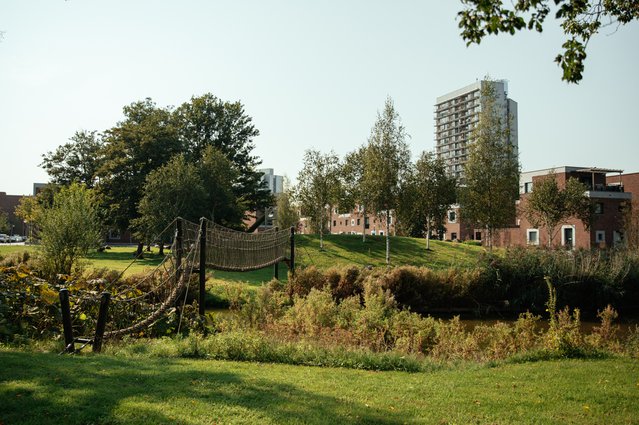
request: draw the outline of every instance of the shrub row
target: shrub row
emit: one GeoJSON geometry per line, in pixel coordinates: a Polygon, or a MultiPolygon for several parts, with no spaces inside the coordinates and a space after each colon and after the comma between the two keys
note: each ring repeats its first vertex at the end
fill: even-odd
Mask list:
{"type": "Polygon", "coordinates": [[[508,310],[517,313],[528,311],[544,312],[548,293],[544,279],[549,278],[557,289],[559,307],[570,305],[592,314],[610,304],[621,310],[639,307],[639,254],[626,251],[572,251],[523,248],[514,248],[506,251],[504,255],[484,254],[472,268],[453,268],[438,270],[408,266],[397,267],[386,270],[371,270],[352,267],[341,269],[332,269],[322,272],[312,267],[298,271],[287,288],[290,295],[306,296],[312,288],[319,289],[329,285],[333,296],[338,301],[354,295],[361,295],[366,281],[372,279],[380,282],[382,288],[389,291],[401,306],[422,313],[437,310],[475,309],[481,311],[493,309],[508,310]]]}

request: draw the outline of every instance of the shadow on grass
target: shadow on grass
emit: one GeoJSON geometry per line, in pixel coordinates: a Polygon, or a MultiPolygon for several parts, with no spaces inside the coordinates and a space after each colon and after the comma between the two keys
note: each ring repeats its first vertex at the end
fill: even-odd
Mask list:
{"type": "MultiPolygon", "coordinates": [[[[282,423],[370,423],[393,424],[411,421],[405,411],[401,416],[375,410],[359,403],[324,395],[315,394],[293,384],[278,382],[258,374],[246,372],[242,365],[222,364],[222,369],[234,369],[238,372],[212,371],[211,362],[203,361],[136,359],[121,359],[100,356],[78,357],[58,356],[51,354],[6,352],[0,351],[0,400],[0,419],[3,423],[40,424],[81,423],[218,423],[236,422],[253,423],[265,422],[282,423]]],[[[264,375],[270,376],[270,370],[265,366],[264,375]]]]}

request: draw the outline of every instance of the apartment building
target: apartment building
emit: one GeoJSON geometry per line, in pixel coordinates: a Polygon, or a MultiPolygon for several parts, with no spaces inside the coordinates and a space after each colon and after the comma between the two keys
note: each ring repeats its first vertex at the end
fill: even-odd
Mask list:
{"type": "Polygon", "coordinates": [[[591,201],[594,208],[594,218],[589,228],[576,217],[572,217],[559,224],[553,239],[553,245],[574,248],[611,247],[623,242],[622,216],[624,210],[632,200],[633,193],[627,190],[631,188],[636,191],[639,187],[639,173],[625,176],[631,186],[624,186],[622,170],[590,167],[563,166],[521,173],[520,181],[520,198],[516,225],[510,228],[501,229],[497,234],[494,242],[496,246],[529,245],[548,245],[549,238],[546,229],[534,227],[526,218],[522,212],[525,208],[530,194],[534,191],[535,183],[553,172],[560,188],[564,187],[568,178],[575,178],[587,187],[585,194],[591,201]]]}
{"type": "Polygon", "coordinates": [[[508,97],[508,85],[505,80],[495,81],[481,80],[437,98],[435,106],[435,131],[436,153],[437,157],[444,160],[449,173],[463,182],[463,168],[468,158],[471,133],[478,122],[479,113],[486,100],[481,91],[490,85],[495,95],[496,105],[502,119],[503,125],[510,125],[509,142],[517,149],[518,145],[517,128],[517,103],[508,97]]]}
{"type": "MultiPolygon", "coordinates": [[[[365,214],[362,206],[356,206],[352,211],[346,212],[341,212],[333,208],[330,218],[325,227],[326,233],[335,234],[352,234],[361,235],[365,233],[367,235],[386,235],[386,222],[384,217],[378,217],[377,215],[365,214]]],[[[312,230],[307,218],[301,218],[299,231],[303,234],[311,234],[312,230]]],[[[389,230],[391,235],[395,235],[395,218],[392,210],[391,212],[389,230]]]]}

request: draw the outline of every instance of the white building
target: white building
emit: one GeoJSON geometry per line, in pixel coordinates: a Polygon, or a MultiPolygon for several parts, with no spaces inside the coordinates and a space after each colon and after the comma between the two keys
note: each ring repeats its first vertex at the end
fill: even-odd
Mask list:
{"type": "Polygon", "coordinates": [[[270,168],[260,169],[257,171],[263,173],[262,179],[266,184],[269,189],[274,195],[283,192],[283,176],[274,174],[274,169],[270,168]]]}
{"type": "Polygon", "coordinates": [[[463,166],[468,158],[470,138],[471,133],[478,121],[478,115],[482,106],[481,91],[488,83],[493,85],[497,106],[501,112],[504,125],[510,124],[510,143],[517,149],[518,145],[517,128],[517,103],[507,97],[508,86],[506,80],[494,81],[481,80],[437,98],[435,106],[435,136],[437,157],[445,161],[448,172],[459,179],[463,179],[463,166]]]}

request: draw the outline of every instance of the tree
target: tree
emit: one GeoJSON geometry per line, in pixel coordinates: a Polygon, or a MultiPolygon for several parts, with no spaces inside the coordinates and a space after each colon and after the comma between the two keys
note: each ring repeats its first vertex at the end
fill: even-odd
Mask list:
{"type": "Polygon", "coordinates": [[[390,265],[390,229],[391,211],[397,208],[399,201],[400,187],[406,171],[410,163],[410,152],[405,141],[406,133],[399,116],[395,109],[392,99],[388,96],[382,113],[378,113],[377,119],[372,129],[363,158],[362,189],[365,193],[371,208],[376,214],[383,215],[385,219],[386,253],[386,263],[390,265]]]}
{"type": "Polygon", "coordinates": [[[588,213],[591,209],[589,199],[585,194],[587,187],[576,179],[570,178],[566,181],[565,188],[561,189],[558,184],[555,173],[552,172],[536,181],[532,192],[528,196],[523,208],[524,215],[533,226],[545,228],[548,235],[548,246],[551,248],[558,224],[573,216],[580,217],[586,226],[589,226],[590,218],[588,213]]]}
{"type": "Polygon", "coordinates": [[[277,217],[276,221],[278,228],[283,229],[293,227],[297,228],[297,224],[299,223],[299,214],[293,203],[293,193],[290,189],[286,189],[276,196],[276,205],[277,217]]]}
{"type": "Polygon", "coordinates": [[[623,227],[625,243],[627,248],[633,250],[639,250],[639,201],[635,200],[626,205],[623,212],[623,227]]]}
{"type": "Polygon", "coordinates": [[[147,243],[160,242],[161,246],[168,238],[161,238],[160,234],[177,216],[193,221],[197,221],[202,208],[203,201],[206,195],[197,166],[186,161],[183,155],[178,155],[166,164],[152,171],[147,175],[142,198],[138,207],[139,217],[132,220],[132,224],[136,231],[135,237],[147,243]]]}
{"type": "Polygon", "coordinates": [[[473,225],[486,229],[488,246],[492,249],[494,232],[497,229],[514,223],[516,213],[515,202],[518,197],[519,175],[520,168],[518,158],[513,145],[509,142],[510,124],[502,119],[492,84],[483,84],[481,91],[482,102],[477,124],[471,133],[468,160],[464,167],[464,184],[460,188],[461,219],[473,225]]]}
{"type": "Polygon", "coordinates": [[[60,146],[53,152],[49,152],[43,155],[43,160],[40,165],[49,175],[52,183],[67,186],[73,182],[85,184],[88,187],[93,187],[96,177],[96,173],[101,164],[100,151],[104,145],[102,141],[95,131],[78,131],[71,137],[70,142],[60,146]]]}
{"type": "MultiPolygon", "coordinates": [[[[100,180],[97,186],[101,195],[102,202],[108,212],[108,222],[121,230],[129,228],[131,221],[139,217],[138,205],[143,195],[143,189],[146,178],[150,172],[165,164],[175,155],[181,152],[182,148],[172,121],[171,111],[166,108],[158,108],[152,99],[148,98],[143,101],[135,102],[124,108],[125,119],[112,128],[106,131],[104,137],[103,162],[97,173],[100,180]]],[[[141,255],[142,245],[138,244],[138,255],[141,255]]]]}
{"type": "Polygon", "coordinates": [[[261,181],[262,174],[256,171],[256,167],[261,163],[257,157],[251,154],[254,148],[253,139],[259,135],[259,131],[254,126],[251,118],[245,113],[243,105],[239,102],[226,102],[209,93],[196,97],[192,97],[190,101],[183,104],[174,111],[174,120],[179,136],[189,160],[199,160],[207,146],[213,147],[220,151],[227,159],[233,163],[239,175],[233,190],[238,199],[243,199],[246,203],[247,211],[272,205],[272,198],[268,189],[262,186],[261,181]]]}
{"type": "Polygon", "coordinates": [[[413,167],[402,192],[403,201],[397,215],[408,222],[413,234],[419,234],[426,237],[427,249],[430,249],[430,239],[433,228],[437,229],[443,226],[444,221],[447,211],[456,200],[456,181],[454,177],[446,173],[446,168],[443,160],[435,158],[434,154],[429,152],[423,152],[413,167]]]}
{"type": "Polygon", "coordinates": [[[5,233],[9,231],[10,227],[10,226],[7,213],[1,210],[0,211],[0,233],[5,233]]]}
{"type": "Polygon", "coordinates": [[[368,202],[367,193],[364,189],[363,184],[363,174],[364,160],[366,152],[366,147],[362,146],[356,150],[347,154],[340,166],[339,174],[342,183],[339,198],[339,208],[344,211],[353,209],[357,206],[361,206],[362,218],[362,239],[365,243],[366,237],[366,210],[368,202]]]}
{"type": "Polygon", "coordinates": [[[307,150],[304,155],[303,166],[297,177],[298,183],[296,190],[296,197],[300,203],[301,214],[309,218],[311,226],[320,236],[320,249],[323,249],[323,235],[326,223],[330,218],[329,213],[337,202],[339,191],[339,159],[332,151],[326,155],[314,150],[307,150]]]}
{"type": "Polygon", "coordinates": [[[45,274],[52,277],[58,274],[70,274],[78,265],[78,260],[91,249],[98,247],[102,239],[102,229],[98,213],[98,205],[93,191],[80,184],[72,183],[69,187],[64,187],[55,195],[53,205],[43,210],[40,217],[40,232],[45,274]]]}
{"type": "MultiPolygon", "coordinates": [[[[562,79],[571,83],[578,83],[582,78],[587,45],[591,37],[598,33],[601,28],[610,25],[623,25],[639,18],[639,4],[632,0],[554,0],[555,16],[567,37],[563,45],[564,52],[556,56],[555,60],[563,71],[562,79]]],[[[468,45],[474,43],[479,44],[486,35],[504,32],[512,34],[523,29],[534,30],[542,32],[545,21],[551,10],[551,0],[518,0],[512,3],[512,8],[504,6],[502,0],[461,0],[466,8],[459,12],[461,35],[468,45]]]]}

